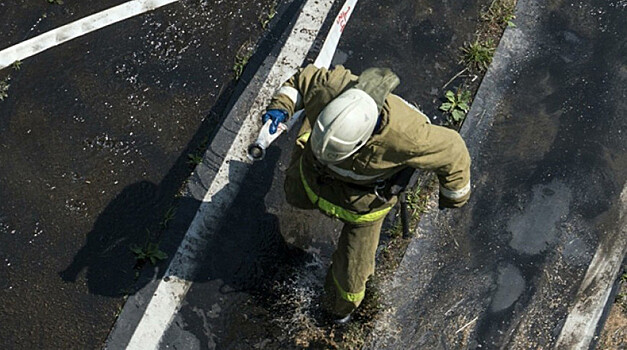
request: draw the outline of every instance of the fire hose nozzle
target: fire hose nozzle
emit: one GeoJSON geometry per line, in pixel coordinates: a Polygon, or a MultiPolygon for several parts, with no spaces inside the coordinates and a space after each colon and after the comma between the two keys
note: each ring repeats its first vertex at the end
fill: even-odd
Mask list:
{"type": "Polygon", "coordinates": [[[256,142],[249,145],[248,148],[247,152],[249,159],[255,161],[263,159],[265,156],[266,151],[264,147],[260,144],[256,142]]]}
{"type": "Polygon", "coordinates": [[[257,161],[263,159],[266,153],[266,150],[272,142],[278,138],[283,132],[289,130],[301,119],[304,114],[304,110],[298,110],[287,123],[279,123],[277,130],[274,134],[270,134],[269,128],[273,120],[269,119],[262,127],[256,141],[248,146],[247,151],[248,158],[253,161],[257,161]]]}
{"type": "Polygon", "coordinates": [[[253,143],[248,146],[247,153],[249,159],[256,161],[263,159],[266,153],[266,150],[272,142],[286,130],[287,130],[287,126],[283,123],[279,123],[278,127],[275,133],[271,134],[269,130],[272,120],[269,119],[263,126],[260,131],[257,140],[253,143]]]}

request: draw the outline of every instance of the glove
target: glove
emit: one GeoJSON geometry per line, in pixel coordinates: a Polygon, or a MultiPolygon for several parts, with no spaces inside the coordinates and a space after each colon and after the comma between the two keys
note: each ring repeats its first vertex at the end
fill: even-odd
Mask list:
{"type": "Polygon", "coordinates": [[[263,114],[262,119],[263,125],[271,118],[272,122],[269,129],[270,134],[274,134],[277,130],[279,123],[280,123],[286,120],[288,115],[286,111],[279,109],[272,109],[267,111],[263,114]]]}

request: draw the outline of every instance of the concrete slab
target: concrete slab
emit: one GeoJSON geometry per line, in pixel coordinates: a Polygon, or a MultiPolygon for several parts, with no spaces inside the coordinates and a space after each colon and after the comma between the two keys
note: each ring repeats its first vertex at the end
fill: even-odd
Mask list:
{"type": "Polygon", "coordinates": [[[538,348],[585,349],[593,345],[593,335],[619,269],[627,244],[624,228],[624,195],[627,176],[626,140],[624,136],[627,87],[625,69],[627,24],[624,20],[627,8],[624,4],[604,1],[550,1],[518,0],[516,27],[508,29],[473,104],[469,118],[461,132],[470,146],[473,159],[474,193],[470,202],[464,209],[450,213],[432,210],[419,228],[420,236],[411,243],[389,290],[385,291],[387,311],[371,338],[369,349],[418,347],[426,349],[481,348],[534,349],[538,348]]]}

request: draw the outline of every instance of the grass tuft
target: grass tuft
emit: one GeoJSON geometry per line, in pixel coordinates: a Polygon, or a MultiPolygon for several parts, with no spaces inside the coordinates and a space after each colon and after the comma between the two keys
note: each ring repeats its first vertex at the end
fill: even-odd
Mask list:
{"type": "Polygon", "coordinates": [[[486,39],[484,42],[477,39],[471,43],[467,43],[464,47],[460,48],[462,55],[460,62],[464,64],[469,70],[482,73],[486,71],[492,61],[495,50],[495,45],[493,39],[486,39]]]}
{"type": "Polygon", "coordinates": [[[8,91],[10,87],[9,80],[10,82],[10,76],[8,76],[5,79],[1,80],[0,81],[0,101],[4,101],[8,96],[8,91]]]}
{"type": "Polygon", "coordinates": [[[271,3],[269,8],[267,12],[262,13],[259,17],[259,21],[262,28],[262,29],[266,29],[270,21],[275,17],[277,13],[276,8],[277,4],[278,3],[275,2],[271,3]]]}
{"type": "Polygon", "coordinates": [[[514,19],[516,18],[515,14],[516,0],[494,0],[488,8],[482,12],[480,16],[482,21],[487,22],[490,27],[496,31],[500,31],[508,27],[515,27],[514,19]]]}
{"type": "Polygon", "coordinates": [[[240,78],[249,60],[253,53],[254,48],[250,40],[247,41],[241,46],[236,55],[234,64],[232,70],[234,73],[236,81],[240,78]]]}

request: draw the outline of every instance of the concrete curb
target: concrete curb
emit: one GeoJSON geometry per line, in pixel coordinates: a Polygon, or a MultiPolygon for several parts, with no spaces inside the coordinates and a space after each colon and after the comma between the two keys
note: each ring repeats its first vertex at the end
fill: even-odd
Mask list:
{"type": "MultiPolygon", "coordinates": [[[[603,322],[600,314],[612,304],[609,295],[620,269],[623,258],[627,249],[627,241],[625,230],[627,190],[623,190],[621,199],[623,230],[616,236],[621,239],[611,242],[600,242],[595,255],[589,266],[555,344],[557,349],[587,349],[593,346],[595,333],[603,322]],[[594,288],[594,292],[590,292],[590,288],[594,288]]],[[[506,88],[515,82],[508,72],[518,60],[527,59],[520,56],[524,53],[535,52],[528,48],[533,45],[532,40],[534,29],[524,31],[518,28],[507,28],[495,53],[494,59],[478,91],[469,114],[469,123],[465,123],[459,132],[469,144],[472,159],[479,157],[482,142],[488,135],[487,131],[493,123],[498,104],[506,88]]],[[[517,19],[531,23],[536,22],[541,10],[540,2],[520,0],[516,9],[517,19]]]]}

